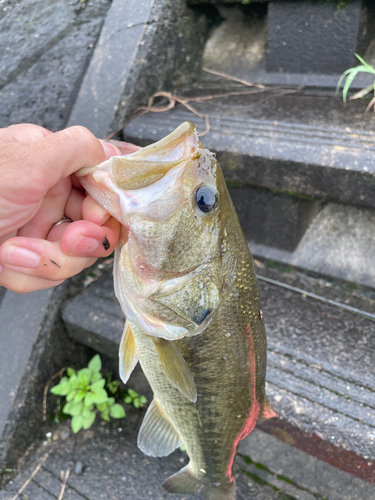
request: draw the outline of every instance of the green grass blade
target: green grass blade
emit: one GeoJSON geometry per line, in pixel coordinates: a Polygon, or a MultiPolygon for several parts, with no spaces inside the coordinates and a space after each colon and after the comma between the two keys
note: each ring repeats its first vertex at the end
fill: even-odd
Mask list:
{"type": "Polygon", "coordinates": [[[347,94],[354,79],[358,73],[360,69],[354,68],[353,71],[352,70],[350,74],[348,74],[347,78],[343,87],[343,101],[346,102],[347,98],[347,94]]]}
{"type": "Polygon", "coordinates": [[[340,89],[342,83],[344,79],[354,68],[349,68],[351,69],[346,70],[340,77],[336,87],[336,90],[335,95],[337,95],[340,89]]]}
{"type": "Polygon", "coordinates": [[[356,52],[355,55],[357,58],[363,65],[368,66],[368,65],[361,56],[359,56],[356,52]]]}

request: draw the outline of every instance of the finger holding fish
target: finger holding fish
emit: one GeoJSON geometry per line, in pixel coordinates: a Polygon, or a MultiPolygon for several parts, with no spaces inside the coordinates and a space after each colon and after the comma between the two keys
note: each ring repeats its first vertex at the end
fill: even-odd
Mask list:
{"type": "Polygon", "coordinates": [[[14,291],[25,293],[31,290],[53,287],[70,277],[77,274],[94,263],[98,257],[105,257],[111,254],[118,240],[119,230],[119,223],[111,218],[102,226],[84,221],[78,221],[67,225],[61,236],[61,241],[49,241],[37,238],[21,237],[8,238],[0,248],[0,284],[14,291]]]}

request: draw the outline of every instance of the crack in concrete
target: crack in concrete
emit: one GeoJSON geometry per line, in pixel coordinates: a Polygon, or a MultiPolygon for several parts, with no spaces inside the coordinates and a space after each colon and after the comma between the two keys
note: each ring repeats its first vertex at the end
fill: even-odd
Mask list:
{"type": "Polygon", "coordinates": [[[143,22],[136,23],[134,24],[130,23],[127,25],[122,26],[109,35],[110,36],[101,42],[102,46],[106,44],[115,36],[119,33],[120,33],[124,30],[132,29],[132,28],[140,26],[145,26],[159,23],[160,19],[156,20],[151,20],[143,22]]]}

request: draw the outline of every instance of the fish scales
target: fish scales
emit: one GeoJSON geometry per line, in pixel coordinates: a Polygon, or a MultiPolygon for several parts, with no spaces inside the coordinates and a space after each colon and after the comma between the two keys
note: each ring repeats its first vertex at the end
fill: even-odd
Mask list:
{"type": "Polygon", "coordinates": [[[190,459],[189,465],[162,483],[167,491],[178,493],[201,492],[207,500],[235,500],[235,489],[232,471],[233,462],[239,441],[251,432],[260,416],[276,416],[265,397],[266,345],[265,329],[252,258],[219,167],[213,155],[200,145],[195,128],[186,122],[164,140],[128,156],[114,158],[96,167],[84,169],[78,174],[88,192],[124,225],[115,258],[114,273],[116,294],[127,318],[123,339],[120,346],[120,372],[125,382],[138,360],[154,392],[154,399],[149,408],[139,434],[139,447],[150,456],[168,455],[183,442],[190,459]],[[114,194],[112,200],[108,195],[109,190],[114,194]]]}

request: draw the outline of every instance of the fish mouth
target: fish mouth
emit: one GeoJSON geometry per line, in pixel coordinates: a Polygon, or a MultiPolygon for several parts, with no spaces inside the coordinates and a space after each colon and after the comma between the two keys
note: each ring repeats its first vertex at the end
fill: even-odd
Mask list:
{"type": "Polygon", "coordinates": [[[114,156],[101,164],[96,166],[82,168],[75,173],[79,177],[84,177],[91,174],[95,177],[98,182],[101,182],[105,172],[108,173],[113,183],[119,188],[123,190],[136,190],[150,185],[160,179],[171,169],[189,160],[193,159],[200,145],[196,129],[194,125],[190,122],[184,122],[180,126],[167,136],[159,141],[130,154],[122,156],[114,156]]]}
{"type": "Polygon", "coordinates": [[[136,190],[150,185],[159,180],[171,169],[180,165],[185,162],[194,158],[199,142],[196,130],[193,124],[189,122],[185,122],[165,138],[138,151],[129,155],[122,157],[114,157],[110,171],[110,175],[113,181],[120,189],[127,190],[136,190]]]}
{"type": "Polygon", "coordinates": [[[194,125],[189,122],[183,122],[179,127],[166,137],[159,141],[135,152],[124,156],[115,156],[97,166],[81,168],[76,174],[84,187],[93,198],[118,220],[124,225],[128,225],[127,214],[138,212],[155,219],[165,220],[183,203],[181,187],[182,177],[186,164],[199,155],[201,145],[194,125]]]}

